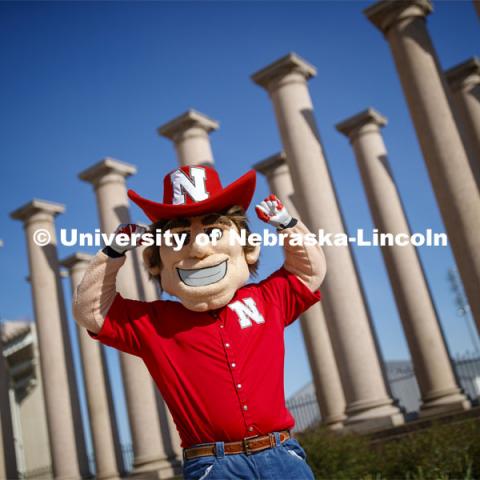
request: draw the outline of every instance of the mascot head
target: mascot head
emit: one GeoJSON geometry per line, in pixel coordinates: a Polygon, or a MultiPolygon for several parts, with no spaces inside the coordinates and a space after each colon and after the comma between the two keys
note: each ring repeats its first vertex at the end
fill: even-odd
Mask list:
{"type": "Polygon", "coordinates": [[[129,198],[139,206],[153,223],[149,228],[152,233],[159,232],[181,235],[184,240],[182,248],[164,245],[147,247],[144,251],[144,261],[151,275],[159,280],[162,289],[171,295],[176,296],[185,307],[193,311],[206,311],[220,308],[228,304],[237,290],[246,283],[251,273],[255,273],[257,266],[260,248],[231,241],[232,236],[231,232],[239,233],[244,229],[248,237],[249,229],[245,213],[253,197],[256,179],[255,171],[251,170],[223,189],[217,171],[209,166],[184,166],[165,175],[163,203],[157,203],[141,197],[131,189],[128,193],[129,198]]]}

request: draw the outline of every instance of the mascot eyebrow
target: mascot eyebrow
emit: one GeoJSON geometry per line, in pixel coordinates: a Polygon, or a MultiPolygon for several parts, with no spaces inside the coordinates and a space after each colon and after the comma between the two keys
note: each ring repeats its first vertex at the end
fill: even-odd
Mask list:
{"type": "MultiPolygon", "coordinates": [[[[232,224],[231,220],[226,216],[219,213],[215,213],[204,216],[201,220],[201,224],[205,226],[215,224],[223,224],[227,226],[232,224]]],[[[189,218],[179,218],[177,219],[173,219],[167,222],[165,226],[164,225],[164,230],[169,230],[169,229],[191,227],[191,222],[189,218]]]]}
{"type": "Polygon", "coordinates": [[[202,225],[223,224],[228,226],[232,224],[232,221],[226,216],[222,214],[221,214],[213,213],[215,214],[210,214],[205,216],[201,220],[202,225]]]}

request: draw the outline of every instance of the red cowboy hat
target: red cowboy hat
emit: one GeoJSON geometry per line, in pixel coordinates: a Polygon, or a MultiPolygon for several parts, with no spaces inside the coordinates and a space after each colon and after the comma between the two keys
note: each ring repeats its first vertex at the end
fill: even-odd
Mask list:
{"type": "Polygon", "coordinates": [[[223,210],[234,205],[239,205],[247,210],[254,193],[256,181],[256,174],[254,170],[249,171],[231,184],[223,189],[217,172],[214,168],[206,166],[183,166],[165,175],[164,180],[164,190],[163,203],[157,203],[142,197],[132,190],[128,190],[128,197],[140,207],[151,221],[155,222],[161,219],[166,219],[191,216],[196,216],[223,210]]]}

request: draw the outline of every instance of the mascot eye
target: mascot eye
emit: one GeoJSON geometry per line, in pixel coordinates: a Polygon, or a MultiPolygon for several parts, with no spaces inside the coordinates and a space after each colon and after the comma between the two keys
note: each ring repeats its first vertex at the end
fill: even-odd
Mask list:
{"type": "Polygon", "coordinates": [[[178,235],[185,236],[185,240],[183,245],[185,246],[189,244],[191,240],[191,235],[190,231],[180,231],[178,232],[174,232],[178,235]]]}
{"type": "Polygon", "coordinates": [[[190,232],[182,232],[185,236],[186,234],[185,238],[184,245],[188,245],[189,244],[191,239],[191,235],[190,232]]]}
{"type": "Polygon", "coordinates": [[[209,237],[211,241],[215,240],[219,240],[223,235],[223,230],[217,227],[211,227],[213,228],[208,228],[203,231],[209,236],[209,237]]]}

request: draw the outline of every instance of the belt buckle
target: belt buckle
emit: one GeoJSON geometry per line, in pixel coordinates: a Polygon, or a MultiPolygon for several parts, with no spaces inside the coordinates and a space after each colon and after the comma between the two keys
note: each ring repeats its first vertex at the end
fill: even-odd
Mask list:
{"type": "Polygon", "coordinates": [[[242,442],[243,444],[244,451],[246,455],[250,455],[253,453],[250,449],[247,442],[248,442],[248,440],[258,437],[259,436],[258,434],[252,436],[243,438],[242,442]]]}

